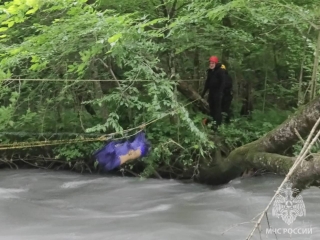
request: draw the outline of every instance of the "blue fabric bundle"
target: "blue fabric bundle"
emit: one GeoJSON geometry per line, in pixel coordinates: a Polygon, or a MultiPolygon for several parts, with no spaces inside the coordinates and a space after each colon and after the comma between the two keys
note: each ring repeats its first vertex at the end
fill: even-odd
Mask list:
{"type": "Polygon", "coordinates": [[[121,162],[120,157],[128,154],[130,150],[134,150],[140,149],[141,153],[140,157],[145,157],[149,152],[151,147],[145,136],[145,132],[138,132],[132,140],[120,141],[112,141],[96,152],[94,154],[95,157],[99,163],[105,170],[109,171],[114,169],[120,166],[121,162]]]}

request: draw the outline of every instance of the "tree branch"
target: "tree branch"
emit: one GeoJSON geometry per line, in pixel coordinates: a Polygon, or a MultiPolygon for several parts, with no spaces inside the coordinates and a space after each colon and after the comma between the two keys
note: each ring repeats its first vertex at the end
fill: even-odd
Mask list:
{"type": "Polygon", "coordinates": [[[169,18],[172,19],[173,18],[176,11],[177,0],[174,0],[174,1],[169,13],[169,18]]]}
{"type": "Polygon", "coordinates": [[[179,12],[181,9],[190,4],[190,2],[187,2],[187,3],[180,5],[176,10],[176,12],[179,12]]]}
{"type": "Polygon", "coordinates": [[[98,58],[95,60],[99,60],[110,72],[112,76],[118,85],[119,87],[120,85],[120,84],[113,71],[102,59],[98,58]]]}
{"type": "Polygon", "coordinates": [[[160,0],[161,4],[161,7],[163,11],[164,17],[168,17],[169,16],[168,11],[166,7],[166,5],[164,1],[165,0],[160,0]]]}

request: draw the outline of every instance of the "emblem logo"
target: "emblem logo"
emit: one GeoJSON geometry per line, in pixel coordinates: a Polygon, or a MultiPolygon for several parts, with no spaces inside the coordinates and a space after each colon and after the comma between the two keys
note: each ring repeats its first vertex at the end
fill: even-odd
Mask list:
{"type": "Polygon", "coordinates": [[[272,212],[272,216],[274,216],[278,218],[281,217],[284,222],[289,225],[293,223],[299,215],[300,218],[301,217],[306,215],[306,211],[302,196],[299,193],[296,197],[292,197],[293,193],[297,193],[298,189],[292,189],[292,183],[288,182],[286,182],[283,187],[284,188],[281,188],[279,193],[275,198],[273,205],[272,212]]]}

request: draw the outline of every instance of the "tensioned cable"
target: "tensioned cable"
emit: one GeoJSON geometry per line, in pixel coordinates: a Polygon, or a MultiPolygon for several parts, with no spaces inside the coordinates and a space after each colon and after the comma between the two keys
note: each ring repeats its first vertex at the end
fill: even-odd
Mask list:
{"type": "MultiPolygon", "coordinates": [[[[44,81],[59,82],[76,82],[74,81],[81,82],[128,82],[132,81],[139,82],[153,82],[158,80],[152,80],[144,79],[146,80],[140,79],[130,79],[124,80],[106,79],[64,79],[2,79],[4,80],[0,80],[0,82],[3,81],[41,81],[46,82],[44,81]]],[[[192,79],[174,80],[169,80],[168,78],[168,81],[187,82],[191,82],[202,81],[206,79],[192,79]]]]}
{"type": "Polygon", "coordinates": [[[78,143],[91,142],[106,141],[112,139],[116,140],[128,137],[127,135],[126,137],[114,138],[115,134],[116,135],[122,134],[130,132],[134,130],[141,129],[137,132],[143,131],[141,130],[148,125],[152,124],[175,112],[176,112],[181,108],[185,107],[201,99],[199,98],[188,103],[178,107],[175,109],[163,114],[163,115],[155,119],[142,124],[142,125],[124,130],[122,132],[117,132],[106,134],[102,136],[95,138],[85,138],[66,140],[65,139],[61,140],[36,141],[28,142],[30,141],[24,142],[8,143],[4,144],[0,144],[0,150],[18,149],[21,148],[39,147],[56,145],[65,144],[78,143]]]}

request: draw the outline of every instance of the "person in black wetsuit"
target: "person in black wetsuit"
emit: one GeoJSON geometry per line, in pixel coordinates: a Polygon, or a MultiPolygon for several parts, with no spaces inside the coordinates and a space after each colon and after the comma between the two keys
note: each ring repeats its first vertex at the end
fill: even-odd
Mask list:
{"type": "Polygon", "coordinates": [[[228,123],[230,123],[230,119],[232,115],[231,106],[231,105],[233,98],[233,92],[232,79],[225,67],[226,66],[222,65],[221,68],[225,70],[226,76],[223,93],[221,104],[221,107],[222,113],[226,114],[225,122],[228,123]]]}
{"type": "Polygon", "coordinates": [[[224,69],[221,68],[222,64],[220,63],[219,62],[217,57],[216,56],[212,56],[209,60],[210,63],[209,68],[207,71],[207,77],[203,91],[201,95],[202,99],[203,98],[205,94],[209,89],[208,104],[209,102],[210,114],[211,116],[215,122],[216,127],[218,127],[222,122],[221,105],[222,107],[222,98],[227,76],[224,69]]]}

